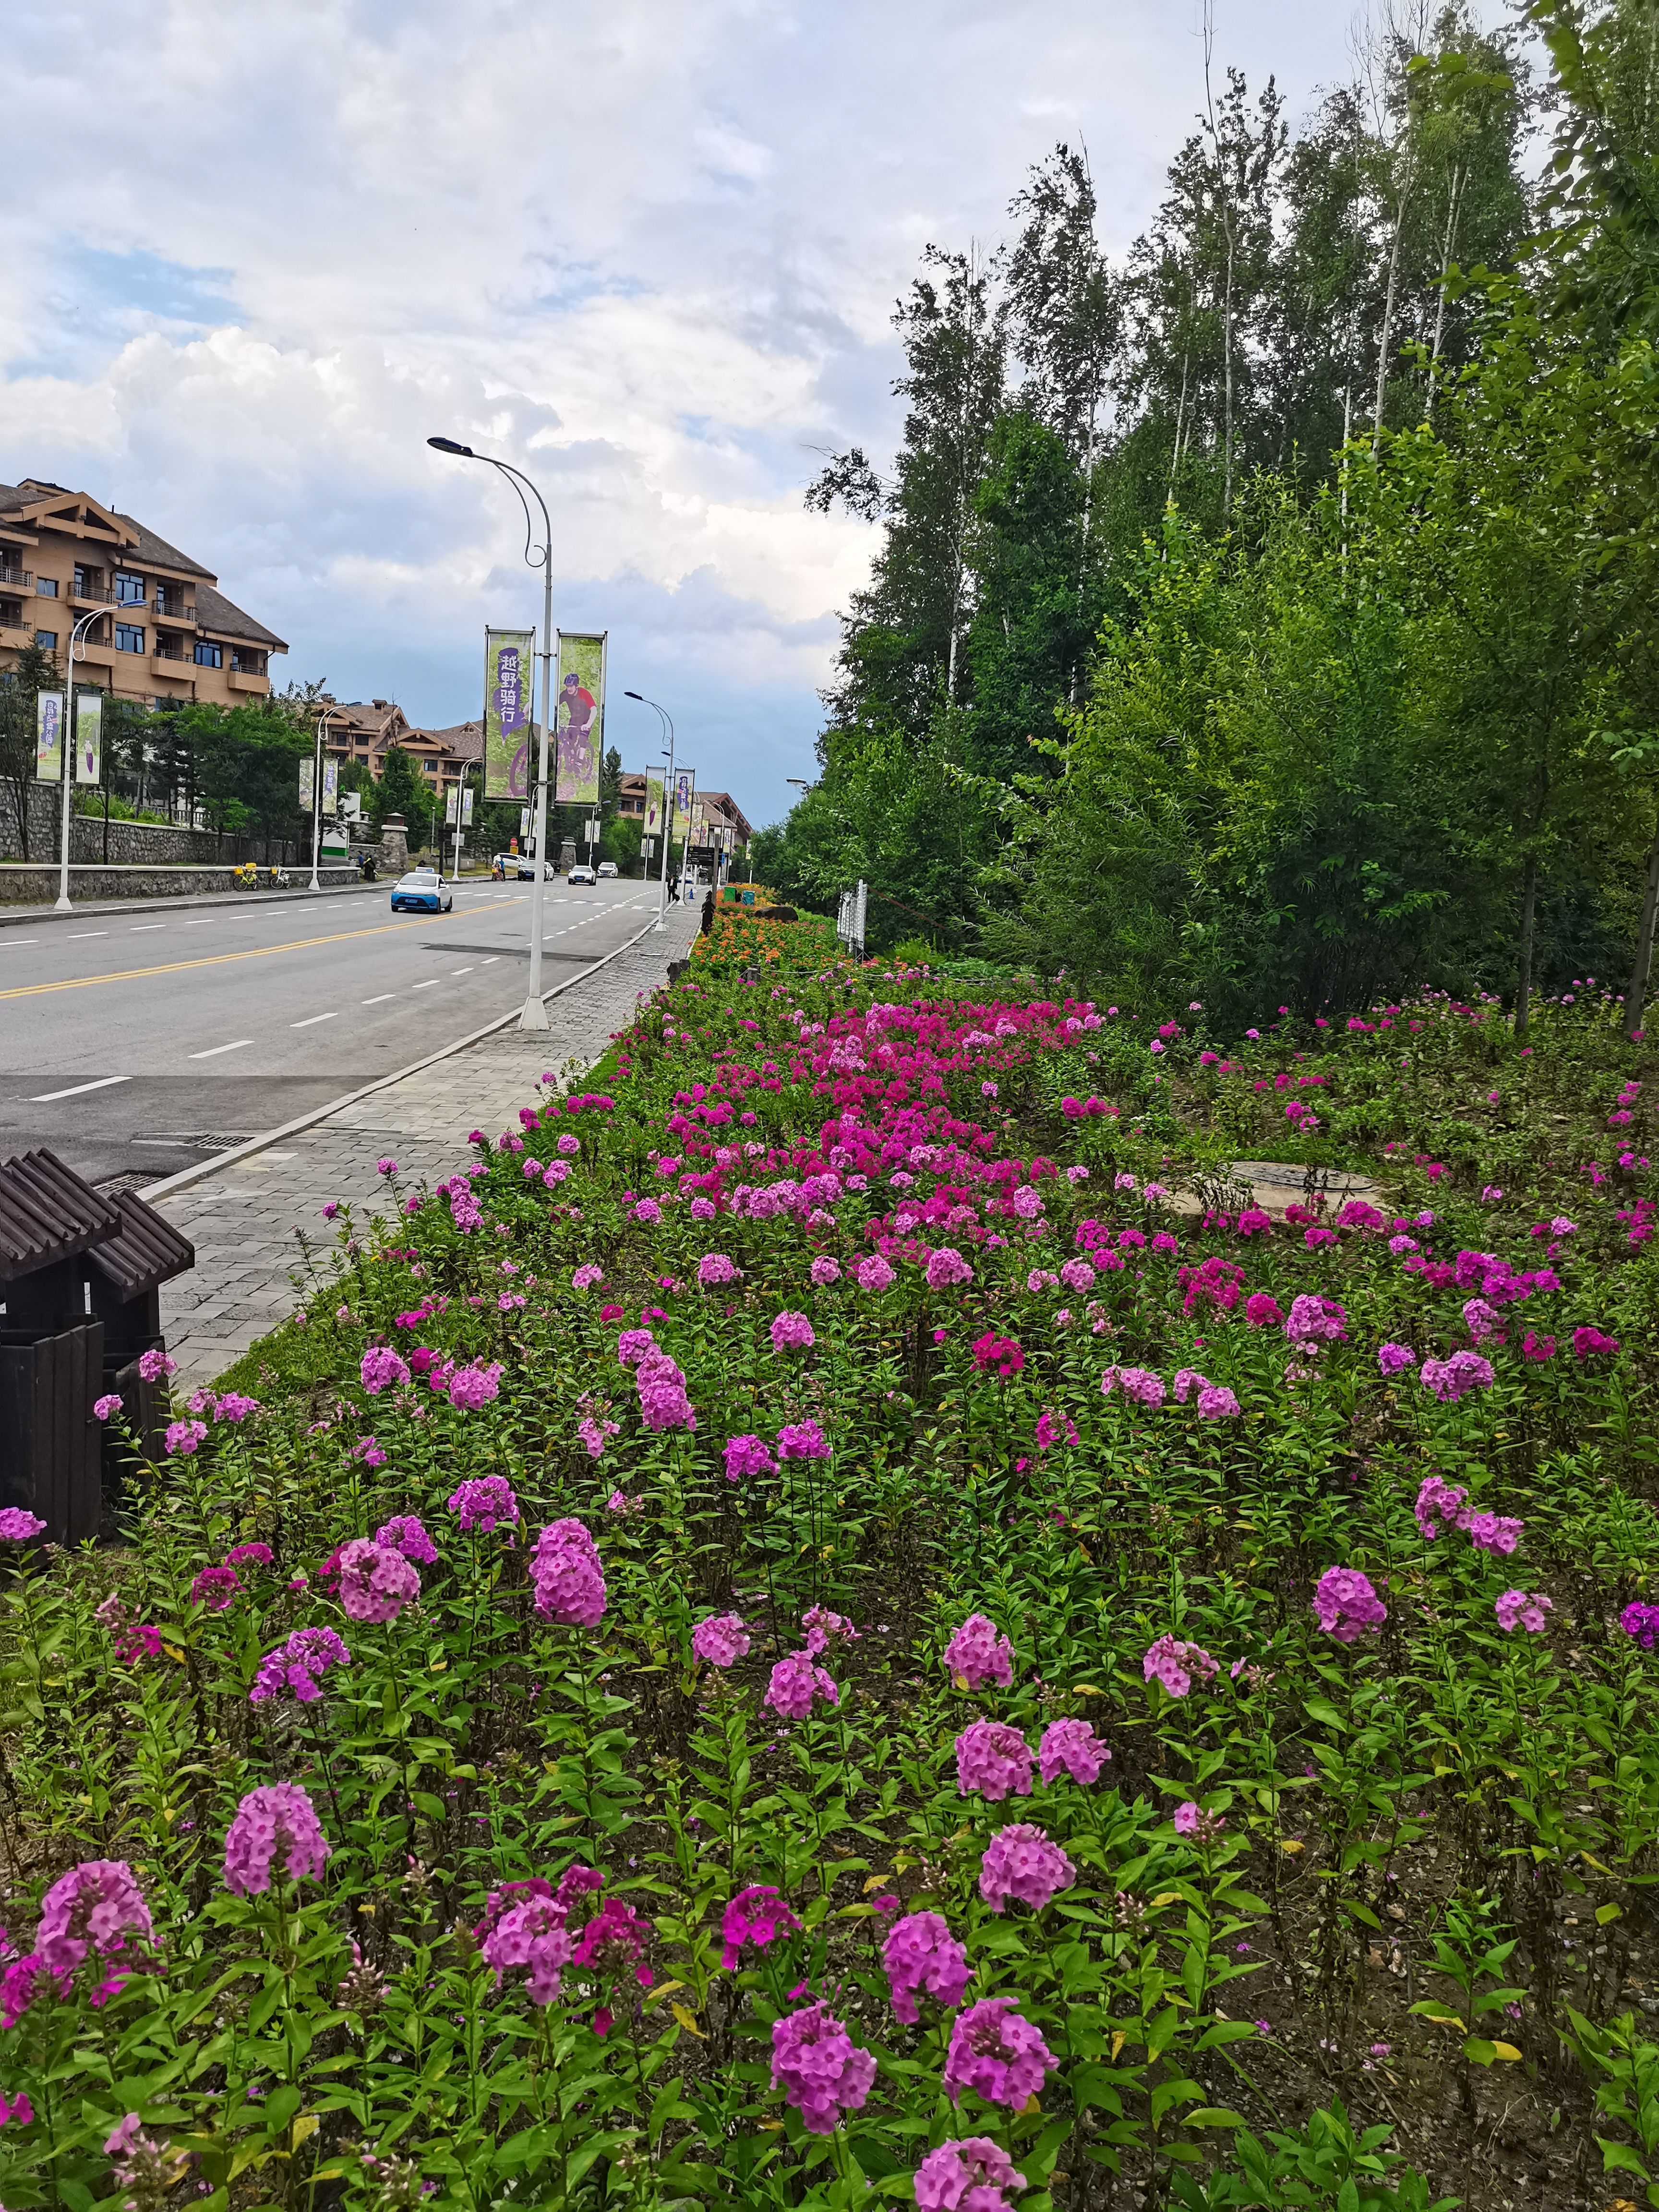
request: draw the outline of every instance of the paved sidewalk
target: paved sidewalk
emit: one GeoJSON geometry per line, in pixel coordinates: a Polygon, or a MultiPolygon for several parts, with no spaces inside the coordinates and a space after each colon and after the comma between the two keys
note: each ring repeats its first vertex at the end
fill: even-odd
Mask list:
{"type": "Polygon", "coordinates": [[[326,1247],[331,1233],[320,1210],[331,1199],[363,1208],[385,1205],[385,1187],[374,1163],[386,1155],[397,1158],[404,1183],[451,1173],[470,1156],[465,1137],[476,1126],[494,1134],[534,1098],[539,1073],[590,1066],[646,997],[665,982],[669,961],[684,957],[697,931],[696,906],[671,908],[667,926],[548,1001],[549,1030],[527,1034],[510,1026],[339,1109],[315,1124],[155,1202],[197,1247],[196,1267],[161,1291],[161,1325],[184,1387],[211,1381],[280,1322],[300,1301],[289,1275],[301,1266],[296,1226],[326,1247]]]}

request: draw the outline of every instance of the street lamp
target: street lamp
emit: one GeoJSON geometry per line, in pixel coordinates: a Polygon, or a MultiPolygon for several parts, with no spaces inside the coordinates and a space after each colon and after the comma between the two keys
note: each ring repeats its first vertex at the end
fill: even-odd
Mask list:
{"type": "Polygon", "coordinates": [[[535,863],[532,873],[529,985],[519,1025],[521,1030],[546,1030],[550,1024],[541,995],[541,980],[548,787],[552,640],[552,556],[550,521],[544,499],[531,480],[509,465],[446,437],[432,436],[426,442],[434,449],[453,456],[484,462],[507,477],[519,495],[526,521],[525,557],[528,566],[543,569],[544,587],[542,664],[542,710],[534,819],[535,863]],[[536,498],[544,521],[544,538],[538,549],[534,545],[532,517],[524,495],[526,489],[536,498]]]}
{"type": "Polygon", "coordinates": [[[667,732],[668,774],[665,813],[665,830],[659,918],[654,928],[660,930],[665,927],[667,897],[667,872],[674,810],[674,733],[672,717],[660,704],[634,690],[626,690],[624,696],[651,707],[659,715],[667,732]]]}
{"type": "Polygon", "coordinates": [[[103,610],[96,610],[80,618],[72,628],[67,651],[64,724],[60,737],[60,750],[64,782],[61,822],[60,885],[54,911],[70,912],[73,907],[69,895],[72,777],[70,759],[78,742],[75,720],[73,670],[76,643],[84,643],[83,634],[91,623],[103,619],[103,610]]]}

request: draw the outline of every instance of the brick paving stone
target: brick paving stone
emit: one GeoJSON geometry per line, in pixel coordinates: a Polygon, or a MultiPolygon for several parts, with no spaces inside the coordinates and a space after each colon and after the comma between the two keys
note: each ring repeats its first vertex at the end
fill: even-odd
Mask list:
{"type": "Polygon", "coordinates": [[[185,1389],[214,1380],[300,1303],[292,1279],[303,1266],[295,1229],[304,1229],[325,1268],[331,1270],[331,1233],[320,1211],[331,1200],[360,1209],[386,1206],[386,1186],[374,1164],[380,1156],[397,1158],[402,1187],[434,1182],[471,1157],[465,1139],[473,1127],[498,1131],[537,1096],[537,1078],[546,1069],[580,1077],[634,1016],[638,1002],[665,983],[668,962],[684,957],[697,928],[696,908],[672,908],[665,934],[650,936],[548,1003],[549,1030],[526,1034],[509,1026],[279,1140],[283,1158],[256,1154],[156,1202],[197,1247],[196,1268],[161,1291],[161,1317],[167,1346],[185,1389]]]}

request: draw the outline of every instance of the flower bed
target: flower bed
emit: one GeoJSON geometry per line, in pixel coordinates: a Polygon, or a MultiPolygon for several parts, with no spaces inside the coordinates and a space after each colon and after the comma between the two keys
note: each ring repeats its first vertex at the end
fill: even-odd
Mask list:
{"type": "Polygon", "coordinates": [[[434,1191],[409,1190],[389,1158],[383,1216],[335,1218],[340,1271],[221,1386],[175,1407],[166,1464],[131,1497],[130,1549],[43,1558],[9,1517],[7,1917],[13,1954],[0,1986],[0,2193],[11,2209],[118,2192],[132,2203],[860,2203],[868,2194],[975,2212],[1156,2202],[1426,2203],[1442,2187],[1491,2204],[1523,2157],[1543,2201],[1565,2203],[1593,2134],[1638,2159],[1654,2063],[1632,2015],[1656,1963],[1645,1904],[1659,1826],[1649,1378],[1655,1291],[1646,1079],[1595,1001],[1545,1009],[1524,1061],[1490,1010],[1427,1002],[1334,1033],[1290,1023],[1219,1048],[1193,1007],[1170,1021],[838,967],[819,930],[790,924],[761,985],[708,953],[570,1097],[551,1085],[434,1191]],[[1310,1188],[1280,1220],[1242,1200],[1229,1163],[1285,1127],[1289,1103],[1310,1188]],[[1320,1158],[1370,1164],[1387,1202],[1318,1203],[1320,1158]]]}

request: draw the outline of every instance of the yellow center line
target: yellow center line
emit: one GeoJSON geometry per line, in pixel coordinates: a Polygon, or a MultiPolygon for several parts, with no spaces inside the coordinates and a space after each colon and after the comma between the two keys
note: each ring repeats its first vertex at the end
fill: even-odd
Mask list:
{"type": "Polygon", "coordinates": [[[424,917],[264,947],[257,947],[134,969],[0,990],[0,1000],[167,974],[204,966],[264,957],[417,927],[431,927],[435,921],[457,919],[453,914],[447,917],[429,915],[424,917]]]}

